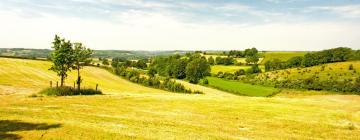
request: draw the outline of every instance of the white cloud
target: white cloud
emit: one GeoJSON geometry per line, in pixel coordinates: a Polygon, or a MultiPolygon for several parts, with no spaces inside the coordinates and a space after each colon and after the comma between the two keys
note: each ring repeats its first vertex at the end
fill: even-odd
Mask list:
{"type": "Polygon", "coordinates": [[[111,49],[134,50],[172,50],[176,49],[191,50],[197,49],[202,50],[244,49],[250,47],[256,47],[262,50],[318,50],[341,46],[347,46],[359,49],[360,45],[359,37],[360,35],[360,28],[357,24],[345,23],[300,23],[296,24],[278,23],[259,25],[225,24],[192,24],[184,23],[171,16],[158,13],[150,13],[141,11],[131,10],[125,13],[114,14],[114,18],[125,22],[110,22],[99,20],[95,20],[47,15],[39,18],[24,18],[9,12],[0,12],[0,18],[3,19],[0,28],[0,47],[50,48],[52,40],[55,34],[59,34],[64,37],[73,41],[79,41],[94,49],[111,49]]]}
{"type": "Polygon", "coordinates": [[[343,17],[350,18],[360,18],[360,5],[347,5],[343,6],[325,6],[311,7],[307,10],[312,11],[326,11],[334,13],[339,15],[343,17]]]}

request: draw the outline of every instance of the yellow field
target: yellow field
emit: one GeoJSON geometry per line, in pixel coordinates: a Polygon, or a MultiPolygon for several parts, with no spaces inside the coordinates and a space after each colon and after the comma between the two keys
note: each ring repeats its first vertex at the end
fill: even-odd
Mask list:
{"type": "Polygon", "coordinates": [[[55,74],[46,70],[50,62],[14,59],[0,59],[0,84],[2,88],[14,90],[15,95],[9,92],[5,95],[0,95],[0,138],[14,139],[18,138],[29,139],[358,139],[360,134],[360,96],[326,95],[311,92],[312,97],[305,92],[285,90],[277,97],[270,98],[237,96],[213,89],[180,81],[187,87],[205,92],[205,94],[196,95],[171,93],[165,94],[160,91],[139,86],[113,76],[106,71],[94,67],[86,68],[83,72],[85,79],[89,79],[91,85],[96,82],[100,82],[105,95],[60,97],[29,97],[31,91],[35,91],[43,87],[47,87],[47,78],[56,79],[55,74]],[[34,84],[25,84],[33,79],[34,84]],[[89,77],[99,75],[93,79],[89,77]],[[21,90],[23,86],[27,90],[21,90]]]}
{"type": "MultiPolygon", "coordinates": [[[[48,70],[51,66],[51,63],[46,61],[26,60],[20,59],[16,59],[0,58],[0,94],[23,93],[34,93],[46,87],[50,86],[50,81],[53,81],[53,86],[56,86],[56,81],[60,81],[58,77],[55,72],[48,70]]],[[[129,82],[110,73],[105,70],[99,68],[93,67],[86,67],[80,71],[83,79],[83,86],[88,87],[95,88],[95,84],[99,84],[99,88],[103,91],[107,93],[121,93],[125,92],[132,93],[151,93],[158,92],[162,93],[163,91],[145,87],[129,82]]],[[[76,71],[72,71],[69,76],[66,80],[68,86],[73,86],[73,84],[76,79],[76,71]]]]}

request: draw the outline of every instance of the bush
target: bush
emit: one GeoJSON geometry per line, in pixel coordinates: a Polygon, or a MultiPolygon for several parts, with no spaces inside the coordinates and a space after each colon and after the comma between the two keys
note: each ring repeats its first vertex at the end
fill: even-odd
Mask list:
{"type": "Polygon", "coordinates": [[[353,64],[350,64],[349,66],[349,70],[354,70],[353,64]]]}
{"type": "Polygon", "coordinates": [[[39,92],[39,94],[50,96],[65,96],[82,95],[92,95],[101,94],[103,93],[99,90],[89,89],[81,89],[79,92],[78,90],[71,87],[57,87],[53,88],[47,88],[39,92]]]}

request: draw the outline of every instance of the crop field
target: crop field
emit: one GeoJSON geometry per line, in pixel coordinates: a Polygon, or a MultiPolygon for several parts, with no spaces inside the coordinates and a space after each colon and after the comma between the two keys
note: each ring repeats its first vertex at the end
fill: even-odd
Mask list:
{"type": "Polygon", "coordinates": [[[218,89],[230,92],[236,94],[250,96],[258,96],[263,97],[270,96],[274,94],[279,92],[279,89],[278,89],[271,87],[266,87],[257,85],[253,85],[244,83],[237,81],[230,81],[218,78],[212,77],[207,77],[207,78],[209,82],[209,86],[214,87],[218,89]]]}
{"type": "MultiPolygon", "coordinates": [[[[0,94],[4,94],[37,92],[38,91],[45,87],[50,87],[50,81],[52,81],[53,86],[56,86],[56,81],[59,81],[59,78],[57,77],[55,72],[48,70],[51,66],[51,62],[44,61],[28,60],[18,59],[0,58],[0,94]]],[[[105,70],[99,68],[93,67],[86,67],[82,70],[81,70],[84,86],[87,87],[95,88],[96,84],[99,84],[99,88],[103,91],[109,93],[122,93],[126,92],[137,93],[146,93],[163,92],[165,91],[145,87],[129,82],[110,73],[105,70]]],[[[66,79],[66,85],[73,86],[74,82],[76,78],[76,72],[72,71],[69,75],[68,79],[66,79]]]]}
{"type": "Polygon", "coordinates": [[[279,59],[283,61],[285,61],[293,57],[298,56],[303,56],[308,52],[264,52],[266,53],[261,53],[261,55],[264,59],[262,60],[260,64],[264,64],[267,61],[274,59],[279,59]]]}
{"type": "MultiPolygon", "coordinates": [[[[357,139],[360,134],[360,97],[352,95],[328,95],[322,92],[319,96],[315,90],[310,96],[298,91],[284,90],[277,96],[271,98],[239,96],[215,89],[185,82],[187,87],[202,91],[206,94],[177,94],[148,88],[134,84],[117,77],[106,71],[95,67],[86,67],[83,71],[84,82],[89,86],[98,83],[105,94],[92,96],[34,97],[29,96],[37,90],[48,86],[48,79],[57,80],[55,73],[48,71],[49,62],[42,61],[11,59],[0,59],[0,84],[2,91],[0,97],[0,138],[11,139],[136,139],[315,139],[357,139]],[[291,96],[293,92],[300,95],[291,96]],[[96,80],[91,78],[96,76],[96,80]]],[[[71,73],[68,82],[72,81],[75,73],[71,73]]],[[[259,89],[249,89],[245,93],[249,93],[259,89]]],[[[215,83],[210,78],[209,83],[215,83]]]]}
{"type": "MultiPolygon", "coordinates": [[[[229,66],[223,65],[214,65],[212,66],[211,67],[211,74],[217,74],[219,72],[226,72],[233,73],[239,70],[239,69],[243,69],[245,70],[251,68],[251,66],[241,66],[227,65],[229,66]]],[[[261,68],[259,69],[262,69],[263,72],[265,70],[265,67],[262,65],[258,66],[261,68]]]]}
{"type": "Polygon", "coordinates": [[[335,79],[340,80],[351,79],[353,80],[360,76],[360,61],[350,61],[348,62],[342,62],[327,64],[316,66],[305,68],[296,68],[284,70],[281,70],[260,74],[256,77],[263,77],[267,76],[270,79],[280,79],[287,78],[291,80],[298,79],[304,79],[309,78],[313,76],[318,76],[320,80],[326,80],[335,79]],[[349,70],[350,65],[353,65],[353,70],[349,70]]]}

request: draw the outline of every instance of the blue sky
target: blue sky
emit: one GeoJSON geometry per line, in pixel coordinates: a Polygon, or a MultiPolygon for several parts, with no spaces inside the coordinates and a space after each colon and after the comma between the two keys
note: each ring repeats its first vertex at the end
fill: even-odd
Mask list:
{"type": "Polygon", "coordinates": [[[360,49],[360,4],[360,0],[248,0],[192,0],[86,0],[64,0],[60,1],[48,0],[1,0],[0,5],[0,17],[2,21],[0,28],[0,47],[43,48],[50,48],[53,35],[58,34],[71,40],[82,42],[93,49],[145,50],[203,50],[242,49],[250,47],[256,47],[262,50],[316,50],[344,46],[360,49]]]}

